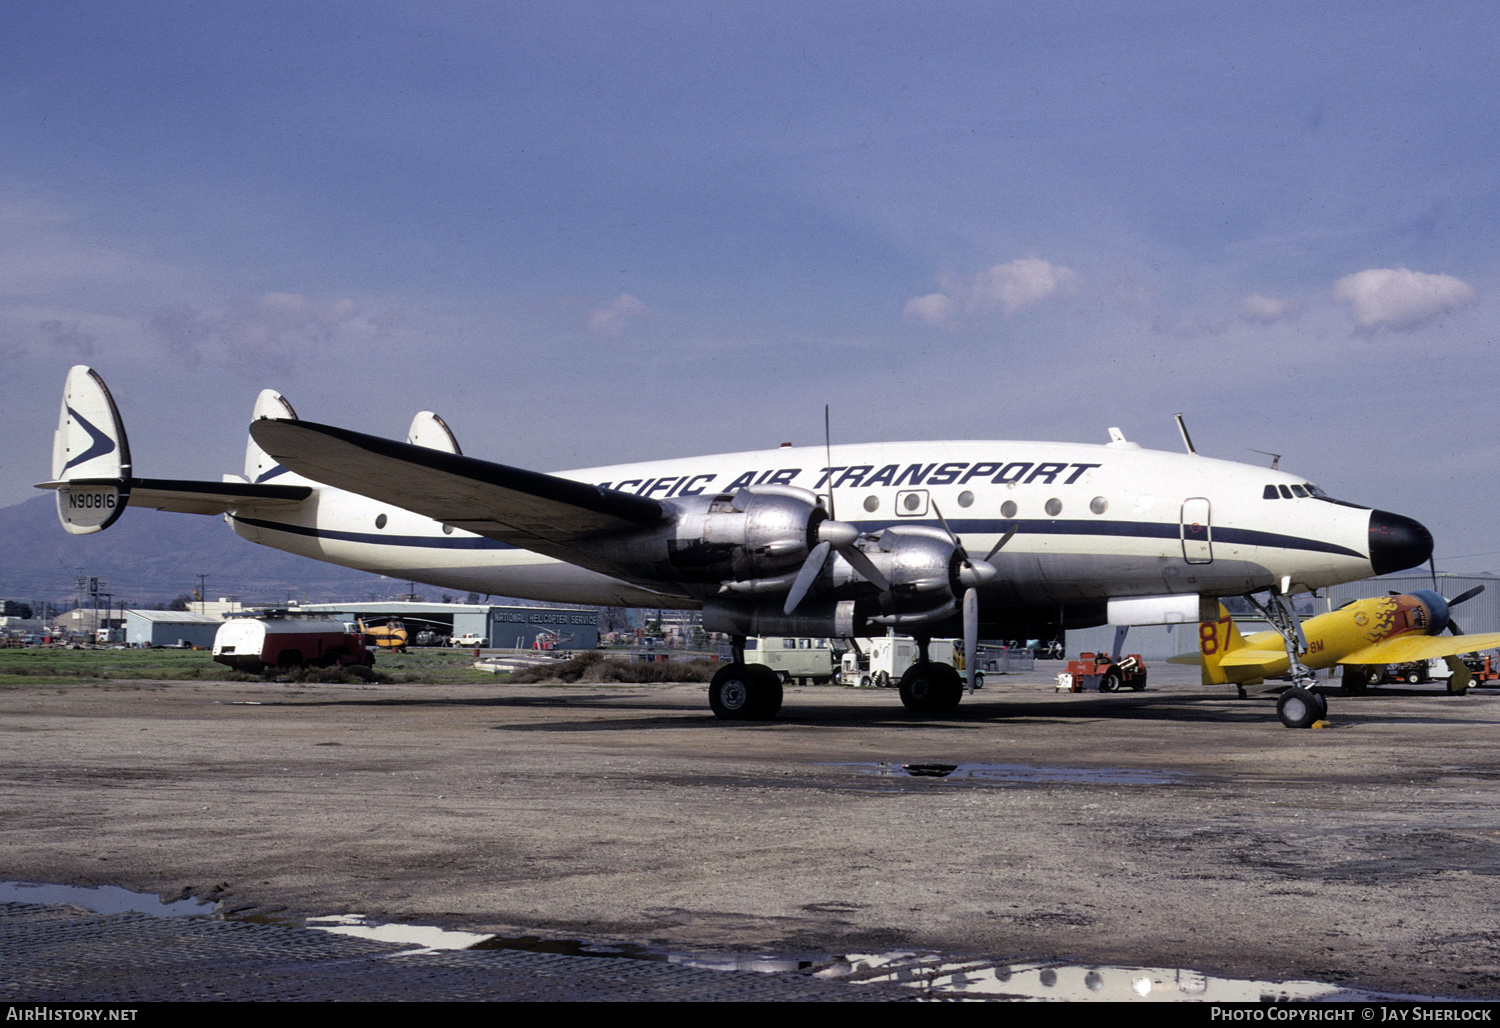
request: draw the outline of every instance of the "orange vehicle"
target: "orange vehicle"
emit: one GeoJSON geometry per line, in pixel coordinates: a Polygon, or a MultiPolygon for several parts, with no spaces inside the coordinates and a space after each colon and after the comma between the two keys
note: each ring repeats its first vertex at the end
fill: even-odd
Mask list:
{"type": "MultiPolygon", "coordinates": [[[[1069,691],[1075,692],[1090,691],[1113,692],[1123,688],[1139,691],[1146,689],[1147,671],[1140,654],[1131,654],[1120,659],[1118,663],[1112,661],[1108,654],[1085,652],[1080,654],[1080,658],[1069,662],[1065,674],[1069,679],[1069,691]]],[[[1063,676],[1059,676],[1061,687],[1063,676]]]]}

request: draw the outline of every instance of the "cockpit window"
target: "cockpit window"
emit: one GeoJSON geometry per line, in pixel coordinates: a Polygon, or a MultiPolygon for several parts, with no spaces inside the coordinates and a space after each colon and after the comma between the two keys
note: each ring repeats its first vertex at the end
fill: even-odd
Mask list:
{"type": "Polygon", "coordinates": [[[1290,489],[1287,485],[1279,485],[1279,490],[1283,498],[1293,498],[1293,495],[1290,489]]]}
{"type": "Polygon", "coordinates": [[[1322,498],[1327,498],[1328,494],[1319,487],[1310,483],[1304,483],[1304,486],[1312,496],[1322,498]]]}
{"type": "Polygon", "coordinates": [[[1294,484],[1290,487],[1294,495],[1299,498],[1305,498],[1308,496],[1308,492],[1303,486],[1294,484]]]}
{"type": "Polygon", "coordinates": [[[1263,498],[1266,499],[1279,499],[1280,497],[1276,487],[1274,484],[1269,484],[1264,487],[1263,498]]]}

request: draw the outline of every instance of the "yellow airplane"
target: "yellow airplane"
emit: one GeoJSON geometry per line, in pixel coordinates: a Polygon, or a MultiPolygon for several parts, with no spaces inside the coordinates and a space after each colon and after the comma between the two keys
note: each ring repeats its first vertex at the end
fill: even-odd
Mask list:
{"type": "MultiPolygon", "coordinates": [[[[1500,647],[1500,633],[1438,637],[1446,630],[1453,630],[1449,608],[1478,594],[1482,585],[1448,601],[1431,589],[1360,600],[1302,623],[1307,649],[1298,656],[1303,665],[1315,671],[1343,664],[1345,688],[1361,692],[1369,682],[1365,668],[1445,657],[1454,672],[1449,691],[1464,692],[1471,676],[1456,655],[1500,647]]],[[[1201,664],[1203,684],[1236,684],[1242,687],[1287,674],[1290,662],[1282,636],[1274,629],[1243,637],[1223,604],[1217,604],[1217,616],[1210,620],[1212,610],[1206,602],[1199,626],[1199,652],[1179,655],[1168,662],[1201,664]]],[[[1293,709],[1291,719],[1311,723],[1325,712],[1319,696],[1309,710],[1293,709]]],[[[1288,714],[1279,710],[1285,722],[1288,714]]]]}

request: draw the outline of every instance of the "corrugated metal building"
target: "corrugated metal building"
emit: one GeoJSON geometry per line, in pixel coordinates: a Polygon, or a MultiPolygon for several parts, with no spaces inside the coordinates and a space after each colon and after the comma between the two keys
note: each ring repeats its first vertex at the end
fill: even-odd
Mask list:
{"type": "Polygon", "coordinates": [[[201,648],[211,648],[218,629],[222,623],[217,617],[188,612],[152,610],[126,610],[125,615],[126,644],[132,646],[180,646],[184,644],[201,648]]]}
{"type": "Polygon", "coordinates": [[[557,634],[559,649],[594,649],[599,643],[598,610],[514,605],[452,604],[401,601],[373,601],[368,602],[304,604],[294,609],[306,612],[326,613],[351,621],[361,618],[368,623],[399,619],[405,624],[412,638],[425,627],[442,636],[474,635],[488,640],[488,646],[504,648],[531,648],[540,634],[557,634]]]}

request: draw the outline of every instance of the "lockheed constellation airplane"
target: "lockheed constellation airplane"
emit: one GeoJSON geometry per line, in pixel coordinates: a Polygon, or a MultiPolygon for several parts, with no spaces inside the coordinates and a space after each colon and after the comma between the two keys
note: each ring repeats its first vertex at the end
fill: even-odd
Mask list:
{"type": "Polygon", "coordinates": [[[1198,622],[1200,599],[1270,590],[1270,607],[1298,682],[1288,693],[1305,706],[1322,702],[1297,656],[1306,650],[1290,595],[1420,565],[1432,555],[1431,534],[1413,519],[1335,499],[1293,474],[1198,456],[1172,453],[1144,449],[1113,428],[1106,444],[1010,441],[899,442],[782,448],[544,474],[464,456],[446,423],[430,411],[416,415],[405,443],[302,420],[280,393],[264,389],[254,407],[243,472],[215,482],[136,478],[123,423],[102,377],[81,364],[69,372],[53,449],[52,480],[63,525],[75,535],[104,530],[130,505],[225,517],[238,534],[252,541],[332,563],[444,587],[557,602],[703,610],[703,628],[731,635],[735,658],[710,683],[710,706],[722,719],[774,718],[783,695],[773,670],[744,660],[745,637],[774,634],[858,638],[897,629],[917,639],[923,657],[900,680],[901,701],[914,712],[947,712],[959,704],[964,682],[953,666],[926,659],[931,637],[963,634],[970,675],[978,637],[1040,637],[1056,627],[1198,622]]]}

